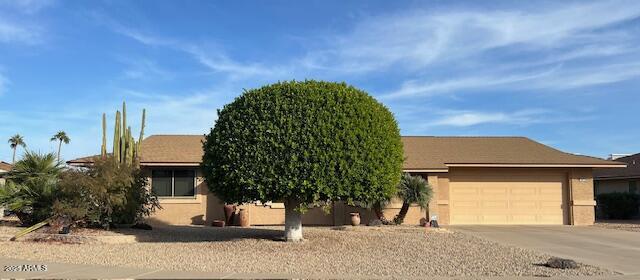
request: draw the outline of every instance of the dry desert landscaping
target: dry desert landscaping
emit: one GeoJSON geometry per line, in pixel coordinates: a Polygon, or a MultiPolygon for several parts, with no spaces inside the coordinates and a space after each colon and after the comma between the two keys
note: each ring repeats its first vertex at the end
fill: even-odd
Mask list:
{"type": "Polygon", "coordinates": [[[635,219],[637,220],[614,220],[598,221],[593,225],[600,227],[612,229],[628,231],[635,232],[640,232],[640,220],[635,219]]]}
{"type": "Polygon", "coordinates": [[[282,234],[282,227],[222,228],[187,226],[158,227],[150,231],[127,229],[120,229],[102,234],[98,231],[86,231],[80,234],[88,236],[77,245],[58,242],[38,242],[26,240],[9,242],[7,236],[16,232],[19,228],[5,224],[0,227],[0,257],[68,263],[163,269],[168,270],[255,273],[283,273],[299,275],[318,275],[383,276],[396,278],[422,276],[564,276],[613,275],[614,272],[583,264],[577,269],[562,270],[549,268],[542,265],[550,256],[519,248],[509,247],[445,229],[433,229],[405,226],[361,227],[304,227],[305,241],[300,243],[288,243],[277,240],[282,234]],[[87,241],[97,235],[115,237],[119,242],[109,244],[98,241],[87,241]]]}

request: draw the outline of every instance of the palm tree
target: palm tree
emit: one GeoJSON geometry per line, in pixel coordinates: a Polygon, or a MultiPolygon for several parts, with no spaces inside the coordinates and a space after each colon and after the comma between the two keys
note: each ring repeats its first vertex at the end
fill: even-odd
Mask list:
{"type": "Polygon", "coordinates": [[[18,134],[16,134],[10,138],[8,142],[13,150],[13,156],[12,163],[15,164],[15,160],[16,150],[18,146],[25,147],[26,147],[26,144],[22,136],[18,134]]]}
{"type": "Polygon", "coordinates": [[[400,211],[393,220],[397,224],[402,224],[411,204],[418,204],[422,210],[423,209],[427,208],[433,192],[431,187],[424,178],[417,176],[413,176],[407,173],[404,173],[398,188],[398,196],[404,201],[400,211]]]}
{"type": "Polygon", "coordinates": [[[70,139],[64,131],[59,131],[49,140],[52,141],[58,141],[59,146],[58,147],[57,157],[58,161],[60,160],[61,146],[64,142],[64,144],[69,144],[70,140],[70,139]]]}
{"type": "Polygon", "coordinates": [[[41,154],[27,151],[22,158],[22,159],[15,163],[13,170],[8,173],[7,177],[7,183],[4,188],[0,188],[0,206],[4,206],[15,213],[24,225],[30,225],[50,217],[56,197],[59,193],[57,185],[58,177],[63,169],[53,153],[41,154]]]}

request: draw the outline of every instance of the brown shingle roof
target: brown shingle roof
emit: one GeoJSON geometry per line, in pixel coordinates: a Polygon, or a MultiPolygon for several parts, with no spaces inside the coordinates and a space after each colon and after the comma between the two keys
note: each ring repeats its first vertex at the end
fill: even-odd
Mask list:
{"type": "Polygon", "coordinates": [[[421,136],[403,136],[403,141],[406,160],[404,165],[404,169],[446,169],[449,164],[479,164],[494,165],[498,164],[509,165],[574,165],[578,166],[609,165],[620,165],[620,164],[592,157],[576,155],[563,152],[524,137],[443,137],[421,136]]]}
{"type": "Polygon", "coordinates": [[[0,172],[7,172],[11,170],[12,169],[12,165],[6,162],[2,161],[0,161],[0,172]]]}
{"type": "Polygon", "coordinates": [[[152,135],[142,141],[141,150],[141,164],[158,163],[200,163],[202,158],[203,153],[202,142],[204,139],[204,135],[152,135]]]}
{"type": "MultiPolygon", "coordinates": [[[[404,169],[435,169],[446,170],[448,164],[490,164],[537,165],[614,166],[620,166],[625,164],[591,157],[571,154],[562,152],[524,137],[444,137],[422,136],[406,136],[402,138],[404,146],[406,160],[404,164],[404,169]]],[[[200,164],[202,156],[202,141],[205,137],[201,135],[153,135],[143,140],[142,145],[141,164],[145,165],[178,164],[200,164]]],[[[85,160],[90,160],[91,157],[70,161],[70,163],[85,160]]]]}
{"type": "Polygon", "coordinates": [[[594,169],[594,178],[599,179],[611,179],[634,178],[640,178],[640,153],[636,154],[619,158],[614,161],[628,164],[626,168],[604,169],[594,169]]]}

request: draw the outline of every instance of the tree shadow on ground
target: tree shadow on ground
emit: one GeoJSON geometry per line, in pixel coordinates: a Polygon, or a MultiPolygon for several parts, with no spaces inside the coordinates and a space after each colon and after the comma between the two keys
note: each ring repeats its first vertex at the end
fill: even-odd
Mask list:
{"type": "Polygon", "coordinates": [[[247,239],[281,241],[283,236],[283,231],[275,229],[254,227],[249,228],[235,227],[216,227],[181,225],[159,225],[155,224],[152,230],[143,230],[128,228],[122,228],[114,230],[115,232],[126,235],[134,235],[137,242],[220,242],[247,239]]]}

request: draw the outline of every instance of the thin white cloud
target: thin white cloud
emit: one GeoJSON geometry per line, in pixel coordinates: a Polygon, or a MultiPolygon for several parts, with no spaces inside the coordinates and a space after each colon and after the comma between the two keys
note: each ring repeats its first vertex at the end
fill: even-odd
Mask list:
{"type": "Polygon", "coordinates": [[[493,90],[506,90],[504,89],[558,91],[613,83],[640,78],[640,63],[621,63],[610,65],[591,65],[570,68],[558,66],[548,70],[535,73],[513,74],[498,72],[477,75],[471,74],[464,75],[460,78],[438,81],[432,81],[410,80],[403,83],[398,89],[380,96],[384,99],[410,98],[430,96],[453,92],[493,90]]]}
{"type": "Polygon", "coordinates": [[[285,67],[277,66],[268,66],[258,63],[242,63],[232,59],[220,49],[216,48],[208,48],[205,52],[204,48],[196,44],[185,42],[179,40],[166,38],[149,34],[123,26],[117,23],[110,22],[109,25],[113,30],[142,44],[155,47],[168,47],[185,53],[193,57],[193,59],[212,71],[218,73],[224,73],[229,74],[232,78],[241,79],[258,77],[269,78],[284,77],[289,71],[285,67]]]}
{"type": "Polygon", "coordinates": [[[41,33],[38,27],[33,26],[28,24],[22,24],[0,17],[0,43],[20,43],[33,44],[37,43],[41,41],[41,33]]]}
{"type": "Polygon", "coordinates": [[[439,81],[428,81],[412,80],[404,82],[399,89],[387,94],[380,96],[384,99],[388,99],[405,97],[428,96],[443,93],[459,91],[471,89],[480,89],[520,83],[551,76],[559,69],[556,67],[542,72],[510,75],[482,75],[480,76],[468,75],[462,78],[439,81]]]}
{"type": "Polygon", "coordinates": [[[37,13],[43,9],[48,7],[54,4],[55,0],[0,0],[0,8],[6,8],[23,13],[28,14],[33,14],[37,13]]]}
{"type": "Polygon", "coordinates": [[[517,124],[521,125],[530,124],[538,121],[538,117],[545,113],[544,111],[534,110],[525,110],[527,111],[505,112],[488,112],[464,111],[449,113],[445,116],[435,120],[428,125],[435,126],[452,126],[463,127],[489,123],[498,124],[517,124]]]}
{"type": "Polygon", "coordinates": [[[446,110],[438,113],[439,117],[436,117],[433,121],[425,123],[423,127],[441,126],[464,127],[486,124],[525,125],[544,123],[574,122],[579,121],[584,121],[592,117],[574,116],[568,116],[543,109],[525,109],[511,112],[501,111],[484,111],[462,110],[446,110]]]}
{"type": "Polygon", "coordinates": [[[304,60],[307,66],[323,69],[331,68],[347,72],[358,72],[381,71],[396,65],[417,69],[439,62],[459,60],[503,47],[519,46],[531,50],[539,49],[546,50],[570,45],[582,45],[592,43],[607,35],[602,29],[640,16],[640,1],[607,1],[592,3],[580,2],[568,5],[564,3],[560,6],[552,5],[533,11],[506,10],[489,12],[483,11],[444,11],[403,13],[393,16],[375,17],[368,19],[357,25],[350,34],[329,39],[334,47],[324,50],[310,53],[304,60]]]}
{"type": "Polygon", "coordinates": [[[540,79],[530,86],[534,88],[540,88],[558,90],[580,88],[598,85],[607,84],[640,78],[640,63],[622,63],[620,64],[606,65],[599,67],[591,67],[575,69],[560,73],[548,79],[540,79]]]}
{"type": "Polygon", "coordinates": [[[52,5],[55,2],[51,0],[0,0],[0,43],[18,43],[31,45],[41,43],[43,39],[43,27],[41,26],[37,17],[40,11],[52,5]]]}

